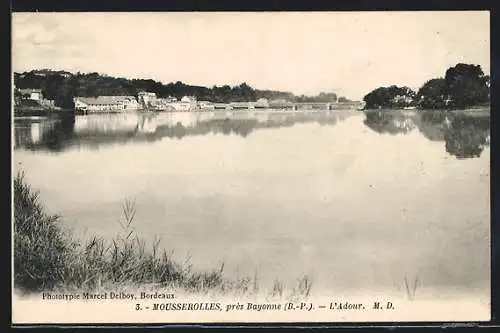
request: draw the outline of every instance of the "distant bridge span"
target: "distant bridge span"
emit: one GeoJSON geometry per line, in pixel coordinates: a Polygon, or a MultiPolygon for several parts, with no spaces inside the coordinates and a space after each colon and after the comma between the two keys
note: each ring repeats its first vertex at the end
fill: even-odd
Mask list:
{"type": "Polygon", "coordinates": [[[312,103],[307,102],[304,102],[300,103],[293,103],[292,106],[293,110],[310,109],[335,110],[336,109],[358,109],[362,107],[364,105],[360,102],[353,102],[337,103],[339,102],[326,103],[310,102],[312,103]]]}

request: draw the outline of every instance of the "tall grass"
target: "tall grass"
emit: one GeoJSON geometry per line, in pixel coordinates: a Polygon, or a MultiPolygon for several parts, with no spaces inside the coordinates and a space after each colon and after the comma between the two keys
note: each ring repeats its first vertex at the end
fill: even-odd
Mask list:
{"type": "Polygon", "coordinates": [[[65,277],[68,264],[71,262],[72,252],[75,245],[62,231],[59,221],[59,216],[47,214],[39,200],[39,193],[31,188],[24,180],[24,173],[19,171],[14,180],[14,225],[13,229],[14,235],[14,285],[23,291],[31,291],[51,289],[65,277]]]}
{"type": "Polygon", "coordinates": [[[406,294],[407,299],[411,301],[415,299],[416,292],[419,285],[419,279],[417,275],[414,278],[412,285],[411,286],[407,276],[404,277],[404,286],[406,294]]]}
{"type": "MultiPolygon", "coordinates": [[[[194,271],[189,261],[175,262],[166,250],[160,248],[160,239],[156,239],[149,245],[139,236],[134,227],[136,212],[135,200],[127,198],[122,207],[121,231],[110,241],[96,235],[85,241],[74,239],[70,232],[64,229],[59,216],[47,214],[43,205],[39,198],[39,193],[30,187],[26,181],[23,172],[18,172],[14,180],[14,287],[24,293],[56,290],[61,291],[95,291],[119,287],[136,287],[154,289],[174,288],[193,293],[217,292],[224,294],[231,293],[237,295],[256,295],[260,291],[257,271],[253,280],[247,277],[230,280],[223,277],[224,264],[210,271],[194,271]]],[[[305,297],[309,296],[311,285],[310,280],[307,276],[298,281],[298,287],[292,289],[292,296],[301,295],[305,297]]],[[[284,298],[283,284],[276,279],[270,296],[284,298]]]]}

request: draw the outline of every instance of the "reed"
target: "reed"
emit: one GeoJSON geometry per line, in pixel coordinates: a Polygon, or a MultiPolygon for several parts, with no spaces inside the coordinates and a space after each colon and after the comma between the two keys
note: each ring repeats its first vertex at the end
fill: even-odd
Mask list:
{"type": "MultiPolygon", "coordinates": [[[[253,279],[248,277],[229,279],[224,277],[224,263],[212,270],[204,271],[194,270],[188,257],[185,261],[176,261],[172,259],[172,253],[161,248],[161,239],[156,237],[150,245],[136,232],[136,206],[134,198],[126,198],[122,206],[122,217],[119,222],[120,232],[110,240],[96,235],[85,241],[75,238],[70,231],[64,228],[60,216],[47,214],[38,192],[29,186],[22,171],[14,177],[14,288],[21,292],[28,293],[48,291],[84,291],[88,292],[109,290],[111,288],[146,288],[151,290],[168,289],[200,294],[214,293],[225,295],[230,294],[243,296],[256,295],[262,290],[256,270],[253,279]]],[[[305,277],[299,280],[299,285],[291,291],[291,295],[309,295],[311,286],[310,280],[305,277]]],[[[276,280],[273,286],[273,296],[284,297],[283,284],[276,280]]]]}
{"type": "Polygon", "coordinates": [[[419,279],[417,275],[416,275],[413,280],[413,283],[410,284],[410,283],[407,276],[404,277],[404,286],[407,299],[411,301],[415,299],[416,292],[419,285],[419,279]]]}

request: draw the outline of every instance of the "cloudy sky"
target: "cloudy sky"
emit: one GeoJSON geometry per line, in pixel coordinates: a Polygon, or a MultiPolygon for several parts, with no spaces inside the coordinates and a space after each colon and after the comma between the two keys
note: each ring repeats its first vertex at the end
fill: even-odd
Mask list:
{"type": "Polygon", "coordinates": [[[443,76],[446,69],[460,62],[479,64],[487,74],[490,69],[489,12],[353,12],[195,13],[14,13],[12,21],[12,66],[14,71],[47,68],[86,72],[97,72],[129,78],[151,78],[165,83],[178,81],[205,86],[247,83],[255,88],[289,91],[298,94],[312,94],[332,91],[356,100],[378,86],[394,84],[417,88],[429,78],[443,76]]]}

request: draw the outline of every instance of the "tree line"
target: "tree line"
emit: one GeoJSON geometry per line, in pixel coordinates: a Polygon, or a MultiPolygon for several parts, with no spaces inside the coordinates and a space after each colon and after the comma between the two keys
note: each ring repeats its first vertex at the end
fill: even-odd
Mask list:
{"type": "Polygon", "coordinates": [[[424,109],[438,109],[463,108],[481,105],[487,105],[490,101],[490,76],[485,74],[479,65],[460,63],[447,69],[444,77],[431,79],[426,82],[416,91],[405,86],[401,87],[394,85],[386,87],[379,87],[364,96],[363,100],[366,104],[365,108],[369,109],[392,108],[417,107],[424,109]]]}
{"type": "MultiPolygon", "coordinates": [[[[290,92],[254,89],[245,83],[234,86],[229,85],[206,87],[186,84],[180,81],[165,84],[151,79],[134,79],[118,78],[98,73],[79,73],[74,74],[62,71],[53,71],[44,69],[14,74],[14,82],[17,89],[41,89],[43,97],[55,101],[55,105],[64,108],[74,108],[73,101],[74,96],[91,97],[115,95],[137,96],[138,92],[143,91],[154,92],[158,97],[163,98],[171,96],[179,99],[186,95],[195,97],[199,100],[206,100],[217,103],[241,102],[246,101],[256,101],[261,98],[265,98],[269,100],[284,100],[294,102],[337,102],[337,95],[333,93],[321,93],[316,96],[297,96],[290,92]]],[[[349,101],[344,97],[340,97],[339,101],[349,101]]]]}

